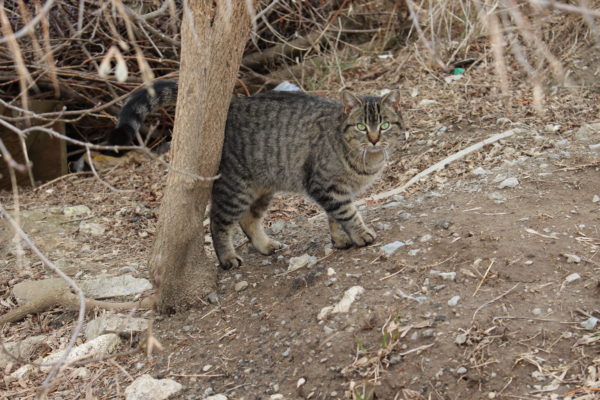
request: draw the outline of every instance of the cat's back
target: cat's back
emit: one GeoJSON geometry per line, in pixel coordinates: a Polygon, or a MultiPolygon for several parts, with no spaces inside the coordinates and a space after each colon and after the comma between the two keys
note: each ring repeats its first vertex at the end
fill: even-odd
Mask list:
{"type": "Polygon", "coordinates": [[[334,124],[342,114],[342,105],[336,101],[321,97],[298,92],[280,91],[270,91],[258,95],[246,97],[237,97],[232,100],[228,117],[228,123],[229,127],[237,130],[251,127],[255,134],[263,133],[269,135],[276,133],[280,134],[291,133],[302,128],[306,130],[318,122],[326,124],[321,128],[326,128],[328,118],[334,124]]]}

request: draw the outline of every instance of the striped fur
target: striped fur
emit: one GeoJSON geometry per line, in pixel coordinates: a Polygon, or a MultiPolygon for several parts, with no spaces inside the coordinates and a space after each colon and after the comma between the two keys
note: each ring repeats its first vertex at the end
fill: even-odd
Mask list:
{"type": "MultiPolygon", "coordinates": [[[[221,265],[225,269],[239,266],[243,262],[234,249],[231,238],[233,228],[239,223],[255,248],[263,254],[269,254],[282,247],[280,243],[268,237],[263,229],[262,219],[274,194],[281,191],[306,193],[327,212],[333,245],[339,248],[368,245],[376,239],[374,231],[367,227],[353,204],[354,197],[375,180],[385,163],[390,145],[399,137],[402,121],[398,108],[399,95],[395,90],[383,97],[357,96],[345,92],[342,97],[343,103],[297,92],[283,92],[271,91],[257,96],[233,98],[229,109],[220,168],[221,178],[214,182],[212,191],[211,232],[215,249],[221,265]]],[[[122,140],[132,140],[141,125],[147,113],[159,106],[174,102],[176,95],[176,82],[160,81],[154,84],[155,95],[151,96],[145,89],[134,93],[126,103],[119,117],[118,134],[129,135],[122,140]]]]}

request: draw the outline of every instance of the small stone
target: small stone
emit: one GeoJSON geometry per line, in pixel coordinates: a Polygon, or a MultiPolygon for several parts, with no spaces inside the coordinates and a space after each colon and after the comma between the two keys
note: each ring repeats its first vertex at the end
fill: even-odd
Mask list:
{"type": "Polygon", "coordinates": [[[217,395],[212,395],[208,397],[207,397],[203,400],[228,400],[228,399],[225,395],[221,394],[215,394],[217,395]]]}
{"type": "Polygon", "coordinates": [[[293,257],[289,259],[288,273],[299,269],[305,267],[309,268],[316,264],[317,258],[313,256],[306,254],[301,255],[303,256],[293,257]]]}
{"type": "Polygon", "coordinates": [[[437,102],[437,101],[429,99],[423,99],[419,102],[419,106],[427,106],[438,103],[437,102]]]}
{"type": "Polygon", "coordinates": [[[123,314],[107,314],[96,318],[88,323],[85,332],[86,339],[91,340],[101,335],[108,333],[114,333],[123,336],[127,336],[144,331],[148,328],[148,321],[144,318],[131,317],[123,314]]]}
{"type": "Polygon", "coordinates": [[[436,228],[448,230],[453,223],[451,220],[445,219],[441,219],[435,223],[435,226],[436,228]]]}
{"type": "Polygon", "coordinates": [[[212,367],[212,365],[210,364],[206,364],[208,365],[203,366],[202,371],[204,372],[208,372],[212,367]]]}
{"type": "Polygon", "coordinates": [[[447,304],[452,307],[456,306],[459,302],[461,298],[460,296],[456,295],[457,296],[453,296],[450,300],[448,300],[447,304]]]}
{"type": "Polygon", "coordinates": [[[467,372],[467,368],[463,367],[460,367],[456,369],[456,373],[459,375],[463,375],[464,374],[467,372]]]}
{"type": "Polygon", "coordinates": [[[288,357],[291,353],[291,349],[289,346],[282,354],[283,357],[288,357]]]}
{"type": "MultiPolygon", "coordinates": [[[[36,347],[48,339],[43,335],[26,337],[24,340],[17,342],[5,342],[4,345],[5,349],[13,356],[23,360],[28,361],[34,352],[36,347]]],[[[0,369],[4,369],[10,362],[15,362],[12,358],[7,355],[4,351],[0,350],[0,369]]]]}
{"type": "Polygon", "coordinates": [[[567,259],[567,263],[579,263],[581,262],[581,258],[578,256],[574,254],[564,254],[564,255],[567,259]]]}
{"type": "Polygon", "coordinates": [[[240,292],[244,290],[248,287],[248,282],[246,281],[240,281],[235,284],[234,288],[236,292],[240,292]]]}
{"type": "Polygon", "coordinates": [[[598,195],[594,195],[592,199],[593,204],[594,203],[596,203],[600,202],[600,196],[598,195]]]}
{"type": "Polygon", "coordinates": [[[153,379],[149,374],[144,374],[132,382],[125,390],[125,396],[126,400],[161,400],[166,399],[170,396],[180,391],[184,387],[180,384],[172,379],[153,379]]]}
{"type": "Polygon", "coordinates": [[[63,211],[63,215],[67,217],[71,217],[84,215],[88,215],[92,214],[90,208],[84,205],[76,205],[74,206],[69,206],[64,208],[63,211]]]}
{"type": "Polygon", "coordinates": [[[401,203],[396,201],[392,201],[384,205],[383,206],[382,208],[386,209],[390,208],[394,208],[400,206],[401,204],[401,203]]]}
{"type": "Polygon", "coordinates": [[[424,338],[425,337],[428,338],[436,336],[435,335],[435,333],[433,329],[425,329],[422,334],[424,338]]]}
{"type": "Polygon", "coordinates": [[[491,200],[495,201],[496,202],[502,202],[506,201],[506,197],[503,195],[497,192],[490,192],[487,197],[491,200]]]}
{"type": "Polygon", "coordinates": [[[593,330],[595,329],[598,322],[598,319],[594,317],[591,317],[586,320],[582,322],[581,321],[581,325],[584,329],[589,330],[593,330]]]}
{"type": "Polygon", "coordinates": [[[281,394],[274,394],[270,396],[270,400],[283,400],[284,398],[285,397],[281,394]]]}
{"type": "Polygon", "coordinates": [[[209,293],[207,297],[208,301],[212,304],[218,304],[219,300],[217,292],[213,291],[214,292],[209,293]]]}
{"type": "Polygon", "coordinates": [[[544,127],[544,131],[548,133],[554,133],[560,130],[561,126],[562,125],[554,124],[548,124],[544,127]]]}
{"type": "Polygon", "coordinates": [[[430,234],[423,234],[419,239],[420,242],[426,242],[432,239],[432,235],[430,234]]]}
{"type": "Polygon", "coordinates": [[[380,251],[386,256],[390,256],[396,252],[399,248],[405,246],[405,243],[401,241],[396,241],[391,243],[390,243],[380,247],[380,251]]]}
{"type": "Polygon", "coordinates": [[[436,270],[431,270],[429,275],[441,277],[444,280],[449,280],[454,281],[456,278],[456,272],[452,271],[453,272],[444,272],[436,270]]]}
{"type": "Polygon", "coordinates": [[[581,278],[581,276],[577,273],[573,273],[569,275],[565,278],[565,283],[571,283],[581,278]]]}
{"type": "Polygon", "coordinates": [[[577,140],[584,141],[588,141],[593,136],[598,136],[600,129],[600,123],[593,123],[591,124],[586,124],[582,125],[574,135],[577,140]]]}
{"type": "Polygon", "coordinates": [[[564,148],[568,146],[569,145],[569,141],[566,139],[562,139],[554,142],[554,146],[558,148],[564,148]]]}
{"type": "Polygon", "coordinates": [[[81,233],[88,234],[94,236],[99,236],[103,235],[106,229],[103,225],[96,223],[85,221],[81,221],[79,225],[79,230],[81,233]]]}
{"type": "Polygon", "coordinates": [[[588,145],[588,148],[593,151],[600,150],[600,143],[596,143],[598,144],[592,144],[588,145]]]}
{"type": "Polygon", "coordinates": [[[495,399],[497,394],[495,393],[497,392],[489,392],[487,397],[489,398],[487,399],[495,399]]]}
{"type": "Polygon", "coordinates": [[[400,220],[404,221],[410,219],[412,216],[412,214],[408,212],[404,211],[402,211],[397,214],[400,220]]]}
{"type": "Polygon", "coordinates": [[[485,169],[481,167],[478,167],[471,171],[471,173],[472,175],[477,176],[481,176],[489,174],[490,172],[485,169]]]}
{"type": "Polygon", "coordinates": [[[532,311],[532,312],[535,316],[539,316],[542,315],[543,311],[539,308],[534,308],[532,311]]]}
{"type": "Polygon", "coordinates": [[[496,123],[497,125],[501,125],[512,124],[512,122],[509,118],[503,117],[499,117],[501,118],[497,118],[496,123]]]}
{"type": "Polygon", "coordinates": [[[391,225],[387,223],[382,223],[380,222],[375,225],[377,229],[382,231],[386,231],[391,229],[391,225]]]}
{"type": "Polygon", "coordinates": [[[393,365],[400,363],[402,360],[402,356],[398,354],[394,354],[389,358],[389,362],[392,366],[393,365]]]}
{"type": "Polygon", "coordinates": [[[336,275],[336,271],[333,268],[329,267],[327,269],[327,276],[328,276],[332,277],[330,276],[336,275]]]}
{"type": "Polygon", "coordinates": [[[278,234],[282,232],[284,230],[285,226],[285,221],[281,220],[277,220],[270,225],[270,229],[274,234],[278,234]]]}
{"type": "Polygon", "coordinates": [[[410,256],[415,256],[421,252],[423,250],[419,249],[413,249],[407,252],[409,253],[406,253],[410,256]]]}
{"type": "Polygon", "coordinates": [[[513,188],[519,185],[519,182],[517,178],[515,177],[509,177],[502,181],[498,186],[499,189],[509,188],[513,188]]]}
{"type": "Polygon", "coordinates": [[[456,344],[461,345],[466,343],[468,338],[466,334],[465,333],[461,333],[456,336],[455,341],[456,344]]]}

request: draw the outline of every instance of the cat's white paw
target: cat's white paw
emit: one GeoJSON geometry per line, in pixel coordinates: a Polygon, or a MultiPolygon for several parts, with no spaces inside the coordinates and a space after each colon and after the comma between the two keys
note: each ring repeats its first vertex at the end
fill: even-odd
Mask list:
{"type": "Polygon", "coordinates": [[[373,230],[369,228],[365,227],[359,232],[352,232],[351,237],[353,243],[358,247],[363,247],[368,245],[374,242],[377,236],[373,230]]]}

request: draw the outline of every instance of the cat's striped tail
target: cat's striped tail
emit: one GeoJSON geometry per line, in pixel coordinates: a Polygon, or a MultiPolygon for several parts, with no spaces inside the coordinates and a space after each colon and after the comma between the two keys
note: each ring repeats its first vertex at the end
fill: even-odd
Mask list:
{"type": "Polygon", "coordinates": [[[127,100],[119,114],[118,122],[115,128],[108,136],[108,144],[113,145],[130,145],[135,142],[136,134],[143,123],[148,113],[166,105],[175,104],[177,96],[177,90],[178,86],[176,81],[160,80],[152,83],[153,92],[148,88],[143,88],[132,93],[127,100]]]}

